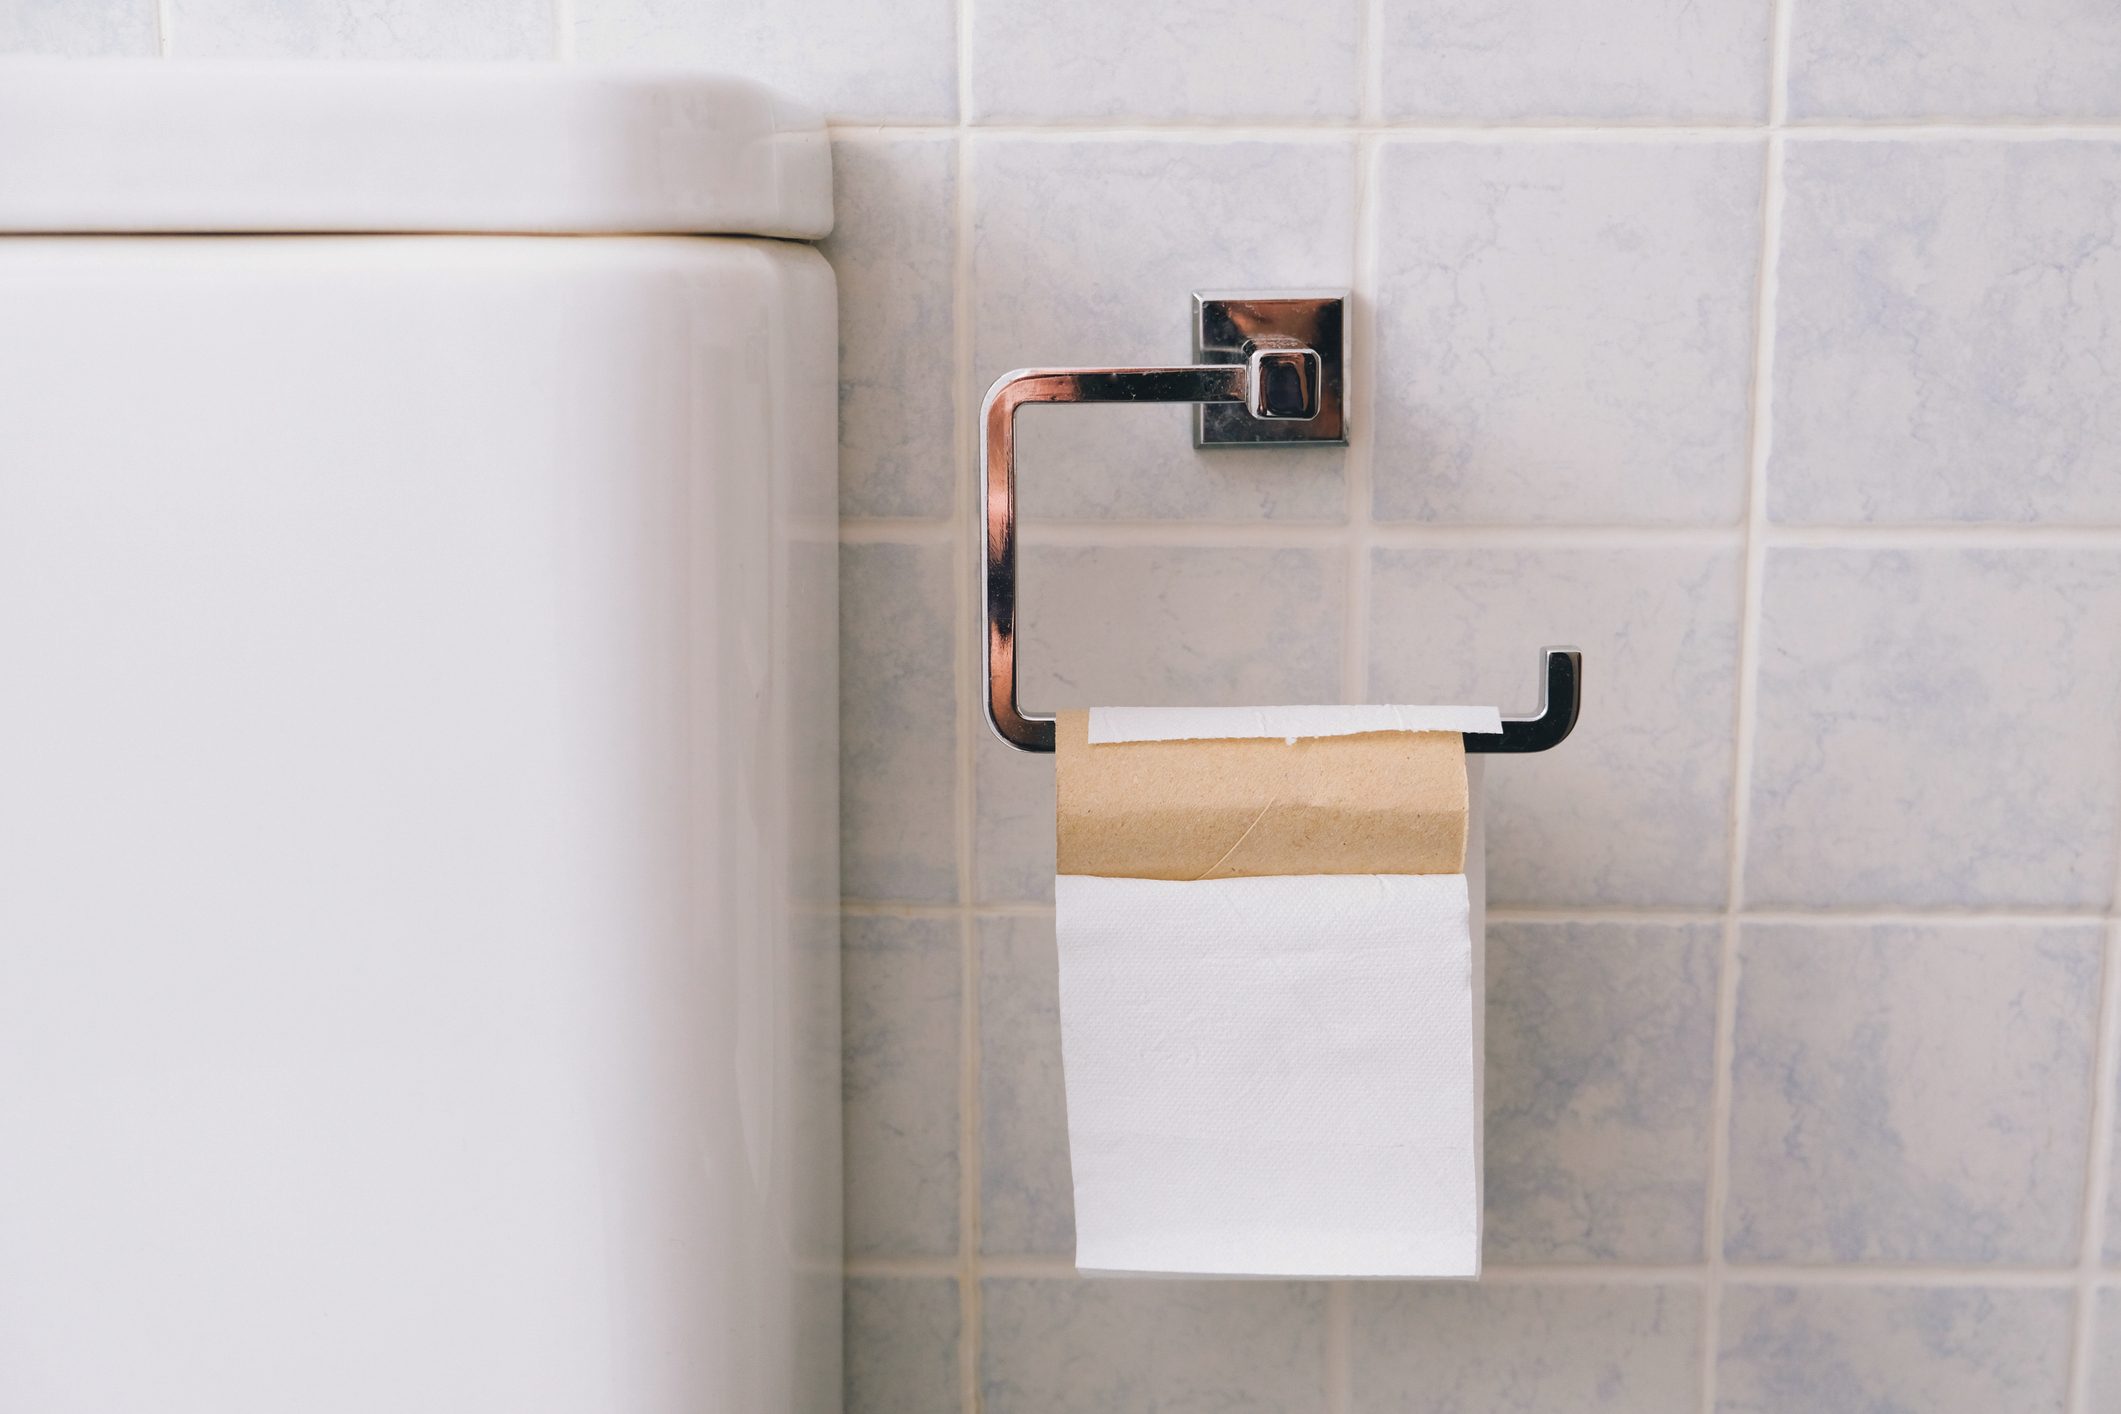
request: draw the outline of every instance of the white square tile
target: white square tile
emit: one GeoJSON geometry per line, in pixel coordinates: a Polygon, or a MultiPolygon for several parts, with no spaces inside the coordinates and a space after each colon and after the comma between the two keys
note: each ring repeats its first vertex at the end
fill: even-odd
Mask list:
{"type": "MultiPolygon", "coordinates": [[[[1283,141],[1071,138],[975,139],[975,404],[994,377],[1016,368],[1184,363],[1190,360],[1191,293],[1196,290],[1344,287],[1351,281],[1354,243],[1354,142],[1348,136],[1283,141]]],[[[1023,515],[1074,519],[1241,518],[1341,519],[1345,512],[1344,450],[1338,448],[1194,450],[1189,406],[1037,407],[1019,413],[1019,496],[1023,515]]]]}
{"type": "Polygon", "coordinates": [[[1923,928],[1858,924],[1746,925],[1741,939],[1725,1246],[1732,1260],[1805,1263],[1932,1262],[2062,1265],[2076,1260],[2089,1128],[2092,1059],[2101,967],[2100,925],[2015,926],[1972,922],[1923,928]]]}
{"type": "Polygon", "coordinates": [[[833,265],[839,292],[840,509],[848,517],[942,517],[954,510],[958,413],[954,393],[954,267],[956,248],[956,142],[948,137],[856,138],[840,135],[833,141],[835,227],[820,248],[833,265]]]}
{"type": "Polygon", "coordinates": [[[841,551],[841,877],[844,896],[872,901],[949,902],[956,900],[956,701],[953,632],[958,620],[951,545],[854,544],[841,551]]]}
{"type": "Polygon", "coordinates": [[[1031,0],[982,0],[973,7],[972,98],[975,120],[988,122],[1084,119],[1350,119],[1356,115],[1358,0],[1321,0],[1298,6],[1275,0],[1222,0],[1211,12],[1194,6],[1142,4],[1134,0],[1079,0],[1062,7],[1031,0]]]}
{"type": "Polygon", "coordinates": [[[1718,1373],[1718,1414],[1998,1414],[2061,1414],[2066,1402],[2072,1300],[2069,1292],[2039,1290],[1736,1286],[1724,1290],[1718,1373]]]}
{"type": "Polygon", "coordinates": [[[2121,1290],[2109,1288],[2097,1294],[2098,1309],[2094,1352],[2090,1410],[2121,1410],[2121,1290]]]}
{"type": "MultiPolygon", "coordinates": [[[[1339,701],[1347,562],[1344,550],[1164,547],[1033,547],[1021,557],[1020,701],[1027,712],[1100,705],[1267,705],[1339,701]]],[[[974,843],[978,898],[983,902],[1044,901],[1052,897],[1055,804],[1052,758],[1018,753],[982,730],[976,759],[977,825],[974,843]]]]}
{"type": "Polygon", "coordinates": [[[266,0],[171,0],[171,52],[179,57],[422,60],[548,59],[554,56],[557,41],[551,0],[266,0]]]}
{"type": "Polygon", "coordinates": [[[2113,704],[2121,699],[2121,552],[2071,549],[1785,549],[1771,550],[1766,567],[1746,895],[1750,904],[2042,907],[2103,907],[2111,899],[2116,865],[2115,800],[2121,797],[2121,740],[2113,728],[2113,704]]]}
{"type": "Polygon", "coordinates": [[[1625,1262],[1674,1263],[1700,1260],[1705,1220],[1720,926],[1710,925],[1491,923],[1487,931],[1485,1250],[1489,1263],[1625,1262]]]}
{"type": "Polygon", "coordinates": [[[1679,121],[1760,119],[1766,112],[1771,7],[1767,0],[1640,0],[1624,5],[1588,6],[1568,0],[1384,0],[1382,95],[1389,116],[1440,119],[1525,120],[1547,118],[1679,121]]]}
{"type": "Polygon", "coordinates": [[[843,1105],[846,1251],[855,1256],[949,1255],[958,1250],[959,1204],[958,1100],[962,960],[958,924],[949,920],[854,916],[843,923],[842,980],[843,1105]]]}
{"type": "Polygon", "coordinates": [[[844,1414],[955,1414],[962,1408],[958,1350],[960,1306],[956,1282],[946,1278],[847,1278],[844,1308],[845,1362],[844,1414]]]}
{"type": "Polygon", "coordinates": [[[1801,0],[1792,12],[1789,66],[1789,111],[1797,119],[1965,117],[2093,118],[2121,115],[2121,11],[2107,0],[2044,0],[2033,6],[2000,5],[1986,0],[1801,0]]]}
{"type": "Polygon", "coordinates": [[[1588,1414],[1697,1414],[1699,1395],[1701,1297],[1692,1289],[1668,1287],[1550,1287],[1441,1284],[1360,1284],[1353,1289],[1351,1408],[1355,1414],[1588,1414]]]}
{"type": "Polygon", "coordinates": [[[1528,714],[1537,703],[1544,645],[1574,645],[1584,652],[1583,715],[1572,737],[1553,751],[1525,757],[1492,757],[1486,771],[1488,895],[1497,904],[1721,907],[1727,893],[1741,556],[1735,544],[1727,548],[1650,545],[1632,548],[1414,548],[1376,550],[1370,589],[1369,696],[1375,701],[1495,703],[1508,715],[1528,714]]]}
{"type": "Polygon", "coordinates": [[[1274,1282],[1117,1281],[1067,1278],[989,1279],[983,1282],[983,1338],[980,1363],[981,1414],[1109,1414],[1113,1411],[1211,1411],[1215,1414],[1295,1414],[1320,1408],[1324,1386],[1324,1287],[1274,1282]]]}
{"type": "Polygon", "coordinates": [[[841,121],[916,120],[950,122],[957,118],[956,0],[772,0],[574,0],[579,58],[694,66],[757,78],[841,121]]]}
{"type": "Polygon", "coordinates": [[[1376,408],[1375,473],[1374,511],[1383,520],[1735,524],[1746,500],[1763,157],[1757,141],[1663,143],[1586,140],[1530,143],[1388,142],[1380,153],[1376,408]]]}
{"type": "Polygon", "coordinates": [[[981,1247],[987,1254],[1072,1256],[1075,1248],[1071,1175],[1061,1059],[1056,948],[1053,917],[985,917],[979,923],[980,953],[981,1247]]]}
{"type": "Polygon", "coordinates": [[[1871,141],[1795,141],[1788,146],[1786,212],[1778,296],[1769,495],[1772,514],[1781,521],[2085,521],[2121,521],[2121,400],[2114,397],[2114,370],[2121,365],[2121,247],[2110,236],[2121,193],[2121,143],[2080,141],[1871,141]]]}
{"type": "Polygon", "coordinates": [[[80,57],[151,56],[157,53],[160,43],[157,0],[7,0],[0,4],[0,54],[80,57]]]}

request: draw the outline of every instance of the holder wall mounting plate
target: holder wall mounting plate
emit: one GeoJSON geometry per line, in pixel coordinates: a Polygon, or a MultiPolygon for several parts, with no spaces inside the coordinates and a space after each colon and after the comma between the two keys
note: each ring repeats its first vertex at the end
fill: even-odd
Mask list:
{"type": "Polygon", "coordinates": [[[1248,364],[1252,373],[1253,397],[1245,404],[1202,403],[1195,411],[1195,446],[1200,448],[1346,443],[1347,296],[1345,291],[1302,291],[1246,293],[1202,291],[1192,295],[1193,356],[1196,364],[1248,364]],[[1309,416],[1275,410],[1263,393],[1284,381],[1291,383],[1307,375],[1316,379],[1316,411],[1309,416]]]}

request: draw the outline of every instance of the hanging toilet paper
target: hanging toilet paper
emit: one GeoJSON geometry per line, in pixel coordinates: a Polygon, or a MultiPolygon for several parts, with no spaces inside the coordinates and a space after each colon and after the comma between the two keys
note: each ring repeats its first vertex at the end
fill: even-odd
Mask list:
{"type": "Polygon", "coordinates": [[[1480,1254],[1482,880],[1476,768],[1461,852],[1465,872],[1329,874],[1173,879],[1062,874],[1056,881],[1062,1038],[1080,1270],[1097,1273],[1461,1279],[1478,1275],[1480,1254]]]}

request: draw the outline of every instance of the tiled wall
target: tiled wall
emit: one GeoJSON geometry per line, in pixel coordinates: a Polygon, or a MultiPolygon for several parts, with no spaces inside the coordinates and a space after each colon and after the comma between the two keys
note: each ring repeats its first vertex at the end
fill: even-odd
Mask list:
{"type": "Polygon", "coordinates": [[[1074,0],[162,0],[0,0],[0,48],[101,51],[650,59],[749,69],[821,102],[837,123],[843,340],[849,1409],[855,1413],[1551,1411],[2006,1414],[2121,1409],[2121,1189],[2112,1184],[2121,742],[2121,9],[2108,0],[1313,0],[1074,0]],[[1539,646],[1573,641],[1587,652],[1586,721],[1564,750],[1492,766],[1488,1279],[1476,1287],[1085,1281],[1074,1278],[1054,1006],[1049,766],[992,743],[976,709],[970,411],[989,378],[1017,364],[1176,359],[1191,288],[1295,284],[1356,289],[1355,443],[1344,452],[1194,454],[1177,409],[1026,415],[1027,701],[1532,700],[1539,646]]]}

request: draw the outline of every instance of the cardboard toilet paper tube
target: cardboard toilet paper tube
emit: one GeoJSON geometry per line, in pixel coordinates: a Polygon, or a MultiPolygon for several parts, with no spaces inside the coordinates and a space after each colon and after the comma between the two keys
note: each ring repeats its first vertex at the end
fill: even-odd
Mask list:
{"type": "Polygon", "coordinates": [[[1087,711],[1060,712],[1056,732],[1058,873],[1171,880],[1318,874],[1456,874],[1464,869],[1469,801],[1463,739],[1457,732],[1387,732],[1297,739],[1230,739],[1089,744],[1087,711]]]}

